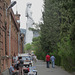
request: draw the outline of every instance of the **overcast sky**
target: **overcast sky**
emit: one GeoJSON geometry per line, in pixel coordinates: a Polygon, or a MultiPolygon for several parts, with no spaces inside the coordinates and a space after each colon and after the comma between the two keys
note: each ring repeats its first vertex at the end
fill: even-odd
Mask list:
{"type": "Polygon", "coordinates": [[[16,13],[17,10],[20,15],[21,13],[20,22],[20,26],[21,24],[20,28],[22,28],[26,29],[26,22],[27,18],[25,16],[26,5],[28,2],[32,3],[32,7],[31,8],[33,13],[32,16],[34,20],[35,23],[39,23],[41,16],[42,18],[42,14],[41,10],[43,10],[43,0],[10,0],[13,1],[17,1],[17,3],[13,8],[14,13],[16,13]]]}

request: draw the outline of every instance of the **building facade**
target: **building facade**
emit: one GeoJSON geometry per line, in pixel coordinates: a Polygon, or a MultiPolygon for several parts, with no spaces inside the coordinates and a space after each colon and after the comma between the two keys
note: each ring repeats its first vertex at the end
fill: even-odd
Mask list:
{"type": "Polygon", "coordinates": [[[13,9],[9,9],[7,12],[7,16],[6,13],[6,9],[10,3],[12,1],[10,0],[0,0],[0,75],[1,75],[1,71],[2,72],[8,68],[9,68],[12,63],[12,58],[14,55],[14,54],[18,55],[18,53],[19,47],[17,46],[19,46],[18,43],[19,38],[18,38],[20,30],[20,23],[16,21],[19,20],[20,17],[21,16],[16,14],[15,16],[14,14],[12,10],[13,9]]]}
{"type": "Polygon", "coordinates": [[[8,0],[8,2],[4,0],[0,0],[0,73],[8,67],[9,67],[9,61],[10,57],[6,56],[9,55],[8,47],[7,43],[10,43],[6,41],[8,41],[8,34],[9,36],[8,30],[8,26],[6,25],[8,25],[6,21],[6,10],[7,6],[10,1],[8,0]]]}
{"type": "Polygon", "coordinates": [[[25,38],[25,34],[24,33],[20,33],[20,52],[18,53],[24,53],[25,52],[24,49],[24,43],[25,39],[23,38],[25,38]]]}
{"type": "Polygon", "coordinates": [[[26,40],[25,42],[26,36],[26,29],[20,28],[21,33],[24,34],[24,46],[26,44],[26,40]]]}
{"type": "Polygon", "coordinates": [[[20,25],[17,21],[17,17],[16,19],[17,15],[17,13],[15,16],[12,10],[11,11],[11,30],[10,28],[11,32],[10,36],[11,34],[10,40],[11,46],[10,51],[11,49],[12,56],[14,56],[14,54],[18,55],[18,34],[20,31],[20,25]]]}

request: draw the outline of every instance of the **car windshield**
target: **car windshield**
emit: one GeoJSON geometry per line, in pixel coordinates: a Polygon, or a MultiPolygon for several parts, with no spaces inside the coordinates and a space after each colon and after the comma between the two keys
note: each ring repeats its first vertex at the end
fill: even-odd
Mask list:
{"type": "Polygon", "coordinates": [[[23,61],[24,60],[28,59],[26,60],[31,60],[31,57],[29,56],[22,56],[23,61]]]}

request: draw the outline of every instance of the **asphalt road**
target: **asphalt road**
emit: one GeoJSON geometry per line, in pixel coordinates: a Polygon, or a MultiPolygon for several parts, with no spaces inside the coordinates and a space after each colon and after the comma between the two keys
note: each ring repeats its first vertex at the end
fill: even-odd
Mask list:
{"type": "Polygon", "coordinates": [[[56,66],[54,67],[56,68],[52,68],[50,63],[50,68],[46,68],[46,62],[44,62],[40,60],[39,60],[35,63],[34,64],[35,68],[36,66],[37,71],[37,75],[74,75],[72,74],[71,74],[66,71],[60,67],[56,66]]]}

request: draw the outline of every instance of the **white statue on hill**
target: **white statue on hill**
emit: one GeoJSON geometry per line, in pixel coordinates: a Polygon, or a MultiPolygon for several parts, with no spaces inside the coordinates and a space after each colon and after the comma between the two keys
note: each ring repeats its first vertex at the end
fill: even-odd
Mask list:
{"type": "Polygon", "coordinates": [[[32,16],[31,6],[32,4],[31,3],[27,3],[26,12],[27,21],[26,24],[26,45],[28,43],[32,43],[33,35],[33,31],[29,30],[29,28],[32,28],[34,23],[32,16]]]}

